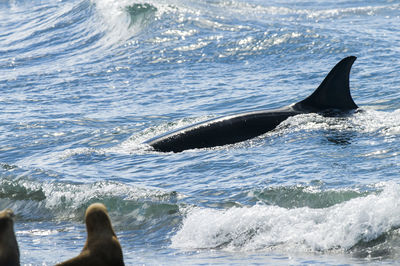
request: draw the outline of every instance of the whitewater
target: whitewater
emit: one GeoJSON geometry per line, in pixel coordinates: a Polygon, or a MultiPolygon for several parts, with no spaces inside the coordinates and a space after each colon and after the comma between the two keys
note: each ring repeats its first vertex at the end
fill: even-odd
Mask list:
{"type": "Polygon", "coordinates": [[[189,1],[173,0],[149,1],[73,0],[3,0],[0,6],[0,209],[11,208],[15,214],[15,231],[21,254],[21,265],[53,265],[80,254],[86,238],[84,211],[93,202],[105,203],[122,247],[126,265],[171,265],[228,264],[313,265],[397,264],[400,259],[400,56],[400,1],[392,0],[351,1],[345,0],[312,1],[274,0],[189,1]],[[277,108],[301,101],[315,90],[330,70],[340,59],[351,55],[357,56],[350,75],[351,94],[359,109],[345,116],[323,116],[319,114],[303,114],[286,119],[274,130],[256,138],[231,145],[173,153],[158,153],[142,142],[167,132],[206,120],[243,112],[277,108]]]}

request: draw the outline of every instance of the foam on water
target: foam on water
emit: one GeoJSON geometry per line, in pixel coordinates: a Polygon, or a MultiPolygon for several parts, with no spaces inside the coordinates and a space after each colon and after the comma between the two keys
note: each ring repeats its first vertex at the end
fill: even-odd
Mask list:
{"type": "Polygon", "coordinates": [[[327,208],[317,209],[307,207],[290,209],[274,206],[257,205],[249,207],[235,207],[225,210],[202,208],[192,208],[187,210],[187,214],[179,231],[172,238],[172,247],[182,249],[222,249],[235,251],[268,250],[276,250],[288,252],[298,251],[317,252],[340,252],[349,250],[360,242],[369,242],[391,231],[400,227],[400,185],[393,183],[385,183],[381,192],[353,199],[327,208]]]}
{"type": "Polygon", "coordinates": [[[276,129],[282,133],[286,133],[302,131],[325,130],[352,131],[363,134],[377,134],[383,136],[389,136],[393,137],[398,136],[400,124],[400,110],[388,111],[378,111],[370,108],[364,109],[361,106],[361,110],[351,114],[343,116],[328,117],[313,113],[311,114],[304,114],[291,117],[281,123],[276,129]]]}

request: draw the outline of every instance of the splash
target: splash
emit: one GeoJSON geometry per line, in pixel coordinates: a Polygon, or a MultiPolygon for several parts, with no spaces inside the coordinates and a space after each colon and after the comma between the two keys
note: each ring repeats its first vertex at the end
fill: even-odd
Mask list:
{"type": "Polygon", "coordinates": [[[161,11],[154,5],[150,3],[133,3],[127,0],[123,1],[96,0],[92,0],[100,14],[103,18],[105,22],[109,27],[109,32],[113,33],[114,37],[124,37],[128,38],[136,34],[146,27],[152,22],[158,19],[163,12],[161,7],[161,11]]]}
{"type": "Polygon", "coordinates": [[[400,227],[400,218],[397,214],[400,210],[400,185],[387,182],[381,192],[357,198],[326,208],[320,208],[316,209],[307,207],[289,209],[276,206],[257,205],[243,208],[234,207],[227,210],[221,210],[202,208],[194,208],[190,209],[180,229],[172,239],[172,247],[183,249],[218,249],[247,251],[262,250],[273,250],[289,252],[297,251],[302,252],[324,252],[347,251],[360,242],[369,242],[392,230],[400,227]]]}
{"type": "Polygon", "coordinates": [[[146,4],[136,4],[129,6],[125,7],[130,16],[130,24],[129,26],[131,27],[135,25],[145,25],[155,18],[155,14],[157,10],[157,8],[149,4],[145,3],[146,4]]]}
{"type": "Polygon", "coordinates": [[[319,114],[311,113],[313,114],[304,114],[291,117],[280,124],[276,129],[281,133],[288,133],[302,131],[326,130],[347,131],[353,131],[362,134],[375,134],[383,136],[394,136],[399,135],[400,129],[400,110],[390,111],[378,111],[371,109],[362,109],[362,110],[348,116],[332,117],[326,117],[319,114]]]}

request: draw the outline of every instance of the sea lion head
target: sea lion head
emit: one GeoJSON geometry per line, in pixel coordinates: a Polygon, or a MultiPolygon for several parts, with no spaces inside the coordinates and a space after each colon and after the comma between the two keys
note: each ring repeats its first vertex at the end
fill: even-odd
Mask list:
{"type": "Polygon", "coordinates": [[[15,235],[13,225],[14,227],[14,220],[13,222],[14,214],[11,209],[6,209],[0,212],[0,265],[19,265],[19,250],[15,235]]]}
{"type": "Polygon", "coordinates": [[[15,215],[11,209],[6,209],[0,212],[0,231],[7,229],[9,226],[13,227],[13,219],[15,215]]]}
{"type": "Polygon", "coordinates": [[[114,237],[115,235],[106,207],[103,204],[99,203],[94,203],[89,206],[86,211],[85,216],[86,226],[88,234],[88,237],[91,237],[93,234],[98,235],[108,235],[112,234],[114,237]]]}
{"type": "Polygon", "coordinates": [[[122,249],[113,229],[106,207],[100,203],[94,203],[88,207],[85,214],[85,218],[87,233],[87,239],[84,247],[82,251],[78,256],[56,265],[61,266],[106,266],[110,265],[117,266],[122,266],[124,265],[122,249]]]}

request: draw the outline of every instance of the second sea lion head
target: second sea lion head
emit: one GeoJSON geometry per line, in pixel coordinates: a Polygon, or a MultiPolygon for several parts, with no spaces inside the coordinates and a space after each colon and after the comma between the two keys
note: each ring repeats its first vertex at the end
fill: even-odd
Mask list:
{"type": "Polygon", "coordinates": [[[93,234],[99,235],[110,234],[115,235],[112,226],[106,207],[103,204],[99,203],[95,203],[90,205],[87,209],[85,214],[85,218],[88,235],[89,237],[93,234]]]}

